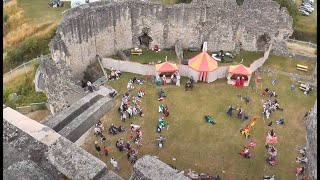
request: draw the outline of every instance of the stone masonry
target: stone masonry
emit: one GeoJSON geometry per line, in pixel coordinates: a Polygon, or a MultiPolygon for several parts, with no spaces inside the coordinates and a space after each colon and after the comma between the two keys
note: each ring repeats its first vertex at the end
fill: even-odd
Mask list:
{"type": "Polygon", "coordinates": [[[306,121],[307,133],[307,153],[308,162],[307,167],[310,179],[315,180],[317,179],[317,101],[316,101],[314,106],[309,115],[306,121]]]}
{"type": "Polygon", "coordinates": [[[3,134],[4,154],[3,169],[4,179],[11,180],[32,180],[36,179],[43,180],[53,180],[62,179],[63,175],[69,179],[78,180],[104,180],[108,179],[117,180],[121,180],[123,179],[107,168],[106,164],[83,149],[57,133],[52,129],[37,122],[29,118],[10,108],[5,108],[3,111],[3,134]]]}
{"type": "Polygon", "coordinates": [[[170,6],[138,0],[109,1],[97,2],[77,7],[69,10],[64,13],[63,19],[57,30],[56,35],[49,44],[54,61],[65,61],[66,65],[71,69],[71,73],[76,77],[81,77],[85,69],[95,58],[97,53],[103,57],[107,55],[116,54],[118,51],[140,46],[138,37],[142,35],[142,28],[150,28],[149,35],[153,40],[150,46],[159,45],[160,49],[173,47],[178,40],[180,40],[184,49],[191,47],[200,47],[204,41],[208,41],[208,50],[223,50],[227,51],[234,50],[237,45],[241,44],[241,49],[253,51],[258,50],[257,43],[261,36],[265,34],[269,37],[274,45],[275,52],[286,53],[286,40],[292,33],[292,19],[285,8],[280,8],[279,4],[272,0],[245,0],[241,6],[238,6],[235,0],[227,0],[195,1],[190,4],[178,4],[170,6]]]}

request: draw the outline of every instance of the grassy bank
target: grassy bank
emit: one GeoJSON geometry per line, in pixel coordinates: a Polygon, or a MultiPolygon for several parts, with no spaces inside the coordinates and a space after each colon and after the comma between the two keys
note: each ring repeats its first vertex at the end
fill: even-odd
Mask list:
{"type": "Polygon", "coordinates": [[[5,105],[13,108],[21,106],[26,106],[30,104],[31,103],[35,103],[46,102],[47,98],[45,94],[41,92],[36,92],[35,89],[34,79],[36,68],[38,67],[38,63],[33,66],[33,70],[25,72],[20,75],[15,76],[15,78],[10,81],[6,81],[8,82],[3,84],[3,102],[5,105]],[[18,99],[14,99],[14,97],[13,93],[16,93],[19,97],[18,99]]]}

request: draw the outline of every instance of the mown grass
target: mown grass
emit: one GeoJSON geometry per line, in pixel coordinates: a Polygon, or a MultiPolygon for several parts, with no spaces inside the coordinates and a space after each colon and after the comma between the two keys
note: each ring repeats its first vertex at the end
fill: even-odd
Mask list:
{"type": "MultiPolygon", "coordinates": [[[[116,106],[101,119],[106,129],[113,123],[118,126],[123,125],[128,131],[114,136],[107,136],[108,140],[106,144],[109,148],[109,154],[107,158],[103,156],[98,157],[111,169],[110,158],[115,157],[122,169],[118,174],[127,180],[131,173],[132,166],[128,163],[125,153],[118,151],[115,147],[116,140],[120,139],[129,140],[129,122],[142,125],[143,147],[134,146],[139,152],[139,158],[146,154],[158,156],[163,161],[168,164],[172,164],[180,170],[187,172],[189,168],[198,172],[207,172],[211,174],[220,174],[224,180],[228,177],[232,179],[259,179],[261,176],[275,174],[277,179],[296,179],[294,171],[297,166],[295,159],[298,154],[294,147],[305,144],[305,126],[303,122],[303,116],[313,105],[317,96],[315,91],[306,97],[298,88],[292,92],[289,89],[290,85],[295,83],[286,75],[276,75],[277,85],[271,86],[271,77],[263,73],[259,73],[263,80],[263,85],[262,89],[239,88],[227,85],[224,78],[211,83],[197,83],[192,91],[185,92],[183,88],[169,85],[162,87],[168,96],[163,102],[169,106],[170,116],[165,119],[169,126],[169,130],[165,130],[163,134],[167,139],[163,149],[157,149],[155,128],[159,117],[157,95],[159,88],[150,83],[146,83],[142,86],[146,92],[146,96],[142,100],[141,104],[145,113],[144,117],[134,117],[125,123],[121,122],[117,109],[120,104],[120,96],[115,97],[116,106]],[[255,115],[258,119],[252,130],[252,138],[257,141],[257,146],[252,152],[254,156],[250,159],[245,159],[238,154],[244,146],[248,145],[248,141],[240,135],[239,130],[250,122],[235,119],[235,111],[232,118],[226,115],[227,108],[231,104],[238,107],[242,106],[245,112],[249,114],[250,119],[255,115]],[[264,147],[266,131],[270,129],[266,124],[280,118],[285,118],[286,124],[282,126],[276,124],[272,127],[278,135],[279,142],[276,146],[278,150],[277,163],[275,167],[268,166],[265,161],[268,156],[264,147]],[[274,112],[269,120],[262,120],[261,90],[267,87],[276,91],[279,96],[277,100],[285,110],[274,112]],[[217,124],[213,126],[204,122],[203,115],[211,115],[217,124]],[[239,94],[243,96],[247,95],[251,98],[251,102],[248,106],[236,96],[239,94]],[[227,171],[222,175],[221,170],[227,171]],[[178,159],[174,162],[172,158],[178,159]]],[[[118,90],[120,95],[126,91],[126,85],[130,77],[142,77],[144,76],[128,73],[123,73],[123,77],[116,81],[107,82],[109,85],[118,90]]],[[[94,147],[94,141],[100,141],[97,137],[90,135],[82,146],[93,155],[97,156],[94,147]]],[[[280,70],[286,63],[280,64],[282,59],[275,59],[271,62],[266,61],[280,70]]],[[[186,78],[182,78],[182,86],[186,82],[186,78]]],[[[140,87],[136,86],[133,95],[140,87]]],[[[250,82],[254,83],[255,75],[250,82]]],[[[294,67],[296,62],[290,61],[294,67]]]]}
{"type": "Polygon", "coordinates": [[[63,12],[71,7],[71,3],[69,2],[64,2],[64,7],[54,8],[49,7],[48,5],[48,1],[44,0],[31,0],[33,1],[25,0],[18,0],[19,5],[25,12],[25,14],[26,18],[31,19],[36,23],[38,24],[46,22],[50,22],[53,21],[58,22],[61,20],[63,12]]]}

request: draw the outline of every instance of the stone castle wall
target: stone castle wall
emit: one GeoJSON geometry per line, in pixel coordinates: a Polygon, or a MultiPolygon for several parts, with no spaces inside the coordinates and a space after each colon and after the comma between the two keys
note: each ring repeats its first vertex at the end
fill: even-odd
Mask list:
{"type": "Polygon", "coordinates": [[[307,135],[307,151],[306,156],[307,154],[308,162],[307,166],[309,177],[310,179],[315,180],[317,179],[317,101],[316,101],[314,106],[309,115],[306,121],[307,135]]]}
{"type": "Polygon", "coordinates": [[[98,2],[85,5],[66,11],[62,21],[57,30],[56,35],[49,45],[51,49],[53,59],[56,61],[65,61],[67,66],[70,67],[73,76],[79,77],[90,63],[95,59],[96,54],[103,56],[115,54],[118,50],[122,50],[138,46],[139,42],[138,37],[142,35],[142,28],[149,28],[149,35],[153,40],[150,47],[157,44],[162,48],[168,48],[174,45],[180,39],[183,48],[196,47],[200,47],[204,41],[208,41],[208,50],[234,50],[237,45],[241,44],[241,49],[253,51],[258,50],[257,42],[261,35],[266,34],[270,37],[275,49],[285,53],[286,49],[283,42],[292,34],[292,19],[285,8],[280,8],[279,4],[272,0],[265,0],[245,1],[243,5],[237,6],[236,1],[218,0],[203,2],[194,2],[190,4],[179,4],[172,6],[168,6],[144,1],[130,0],[125,1],[113,2],[110,1],[98,2]]]}

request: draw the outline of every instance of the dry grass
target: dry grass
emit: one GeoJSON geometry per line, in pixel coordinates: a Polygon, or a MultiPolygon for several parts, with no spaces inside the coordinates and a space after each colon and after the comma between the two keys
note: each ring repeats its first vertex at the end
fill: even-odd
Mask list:
{"type": "Polygon", "coordinates": [[[309,56],[316,56],[315,51],[316,53],[316,49],[311,47],[305,46],[300,44],[294,43],[287,43],[287,45],[290,51],[294,52],[295,53],[301,54],[309,56]]]}
{"type": "Polygon", "coordinates": [[[50,111],[46,109],[47,110],[38,110],[31,112],[27,114],[24,115],[26,116],[38,122],[39,122],[51,114],[51,112],[50,111]]]}
{"type": "Polygon", "coordinates": [[[12,84],[13,81],[24,74],[32,72],[34,69],[34,67],[32,66],[26,66],[26,68],[22,68],[15,71],[14,72],[3,77],[3,83],[5,86],[9,86],[7,85],[12,84]]]}
{"type": "MultiPolygon", "coordinates": [[[[263,73],[259,74],[263,79],[263,88],[269,87],[279,93],[278,102],[286,109],[282,112],[274,112],[269,120],[262,120],[261,114],[262,110],[260,93],[262,89],[256,91],[249,88],[239,88],[225,84],[225,79],[221,79],[209,84],[205,83],[197,83],[192,91],[185,92],[182,87],[169,86],[162,87],[169,97],[163,101],[170,107],[170,115],[166,120],[170,128],[162,133],[167,140],[163,149],[157,149],[155,129],[159,115],[157,111],[158,109],[157,92],[159,88],[146,82],[142,87],[146,90],[146,95],[142,100],[141,105],[144,109],[145,116],[128,119],[126,123],[121,123],[117,109],[120,103],[120,96],[116,97],[116,106],[101,119],[106,129],[113,123],[118,126],[123,125],[128,131],[114,136],[107,136],[108,140],[106,144],[109,148],[109,157],[97,157],[107,164],[108,168],[112,167],[110,163],[110,157],[116,157],[122,170],[117,173],[125,179],[129,179],[132,167],[129,163],[124,152],[119,152],[115,147],[115,142],[120,138],[129,141],[129,122],[142,125],[143,137],[143,147],[133,147],[139,151],[139,158],[146,154],[155,155],[167,164],[171,164],[186,172],[190,168],[199,172],[207,172],[211,174],[220,174],[224,180],[228,177],[232,179],[260,179],[261,176],[275,174],[278,179],[296,179],[294,171],[297,166],[295,158],[298,154],[295,150],[296,145],[303,145],[305,141],[305,128],[302,120],[305,113],[312,107],[317,96],[315,92],[307,96],[297,89],[293,92],[289,92],[289,86],[295,83],[286,75],[277,75],[277,86],[272,86],[270,77],[263,73]],[[253,115],[259,118],[252,131],[252,138],[258,142],[256,147],[253,151],[253,159],[245,159],[237,153],[249,142],[239,134],[239,129],[249,122],[239,120],[234,117],[230,118],[225,114],[230,103],[237,107],[242,106],[252,119],[253,115]],[[275,121],[282,117],[287,121],[284,126],[275,125],[272,127],[278,135],[279,141],[278,147],[277,165],[273,167],[268,166],[265,161],[268,156],[264,147],[264,138],[268,129],[267,122],[275,121]],[[250,96],[251,104],[247,106],[237,98],[237,94],[250,96]],[[205,123],[203,118],[206,114],[211,115],[217,123],[215,126],[205,123]],[[225,170],[227,174],[221,174],[220,170],[225,170]],[[172,161],[173,156],[178,161],[172,161]]],[[[120,95],[126,91],[126,84],[132,76],[142,77],[139,75],[124,73],[124,77],[107,83],[118,90],[120,95]]],[[[82,147],[95,156],[97,156],[94,146],[94,141],[99,141],[97,137],[90,135],[86,140],[82,147]]],[[[281,59],[274,57],[275,59],[272,64],[274,68],[279,68],[282,64],[274,67],[281,59]]],[[[181,84],[185,83],[187,79],[183,78],[181,84]]],[[[135,94],[139,88],[136,85],[135,94]]],[[[295,66],[296,62],[289,61],[295,66]]]]}
{"type": "Polygon", "coordinates": [[[16,29],[9,32],[4,38],[4,43],[3,41],[4,48],[9,48],[14,46],[26,39],[28,37],[39,34],[44,34],[52,30],[52,25],[54,25],[53,22],[51,22],[40,24],[35,24],[29,21],[21,25],[17,28],[16,29]],[[50,29],[48,28],[49,26],[50,28],[50,29]]]}

